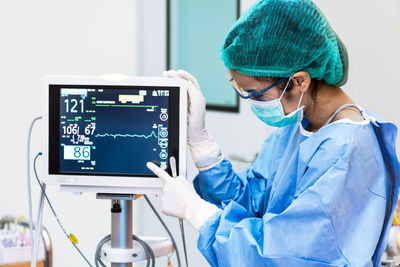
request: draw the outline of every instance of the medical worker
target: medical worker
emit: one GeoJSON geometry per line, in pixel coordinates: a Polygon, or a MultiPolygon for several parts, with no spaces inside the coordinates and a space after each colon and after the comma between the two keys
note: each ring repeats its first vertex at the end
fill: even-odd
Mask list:
{"type": "MultiPolygon", "coordinates": [[[[395,151],[396,127],[365,108],[355,104],[341,88],[347,81],[348,59],[345,47],[320,10],[309,0],[264,0],[258,2],[242,15],[232,27],[226,38],[221,51],[221,57],[230,74],[229,79],[238,94],[249,102],[255,115],[267,125],[279,127],[264,143],[255,162],[244,172],[236,173],[205,127],[205,102],[196,79],[184,71],[167,71],[164,76],[187,79],[189,96],[188,143],[199,173],[192,184],[183,178],[173,178],[152,163],[147,166],[165,181],[162,209],[165,214],[184,219],[199,231],[198,248],[212,266],[378,266],[385,248],[399,189],[400,167],[395,151]]],[[[250,132],[236,142],[251,142],[252,136],[250,132]]],[[[372,87],[365,92],[378,95],[372,87]]],[[[237,120],[236,127],[241,128],[241,122],[237,120]]]]}

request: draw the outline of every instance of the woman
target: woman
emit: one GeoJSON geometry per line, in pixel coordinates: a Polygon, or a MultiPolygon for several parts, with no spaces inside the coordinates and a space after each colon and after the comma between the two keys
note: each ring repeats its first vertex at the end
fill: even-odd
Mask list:
{"type": "Polygon", "coordinates": [[[231,75],[230,81],[239,95],[248,100],[255,115],[268,125],[280,127],[265,141],[255,162],[244,173],[235,173],[229,161],[223,157],[216,143],[208,133],[204,124],[205,102],[196,79],[184,71],[169,71],[164,74],[168,77],[179,77],[187,80],[190,100],[188,130],[188,142],[194,160],[200,171],[194,182],[194,187],[183,178],[174,179],[151,163],[147,166],[165,181],[163,200],[163,213],[187,220],[199,233],[198,248],[212,266],[378,266],[385,248],[389,229],[399,190],[400,166],[395,153],[396,127],[354,103],[340,87],[347,82],[348,65],[346,49],[319,9],[310,0],[264,0],[256,3],[234,24],[225,40],[220,56],[231,75]]]}

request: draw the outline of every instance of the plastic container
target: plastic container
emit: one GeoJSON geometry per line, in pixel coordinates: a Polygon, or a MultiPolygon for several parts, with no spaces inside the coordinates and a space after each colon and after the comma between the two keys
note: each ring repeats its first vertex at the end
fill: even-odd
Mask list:
{"type": "MultiPolygon", "coordinates": [[[[14,247],[4,248],[0,245],[0,264],[11,263],[30,262],[31,256],[31,246],[18,247],[14,247]]],[[[44,258],[44,248],[42,244],[39,247],[38,261],[39,260],[43,260],[44,258]]]]}

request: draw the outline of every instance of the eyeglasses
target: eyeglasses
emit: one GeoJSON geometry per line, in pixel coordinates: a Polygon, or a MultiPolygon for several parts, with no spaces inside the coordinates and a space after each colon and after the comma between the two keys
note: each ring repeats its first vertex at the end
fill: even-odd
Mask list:
{"type": "Polygon", "coordinates": [[[240,97],[244,99],[248,99],[252,97],[259,98],[267,91],[272,88],[278,85],[282,82],[288,78],[283,78],[274,83],[268,87],[260,91],[258,91],[254,89],[249,89],[245,90],[239,86],[231,76],[228,75],[230,74],[226,74],[227,77],[232,86],[240,97]]]}

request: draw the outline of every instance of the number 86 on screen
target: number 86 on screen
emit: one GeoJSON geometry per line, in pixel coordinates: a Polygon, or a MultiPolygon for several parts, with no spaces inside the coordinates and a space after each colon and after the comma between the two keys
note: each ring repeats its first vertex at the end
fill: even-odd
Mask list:
{"type": "Polygon", "coordinates": [[[64,145],[64,159],[67,160],[90,160],[91,151],[91,147],[89,146],[82,146],[68,145],[64,145]]]}

